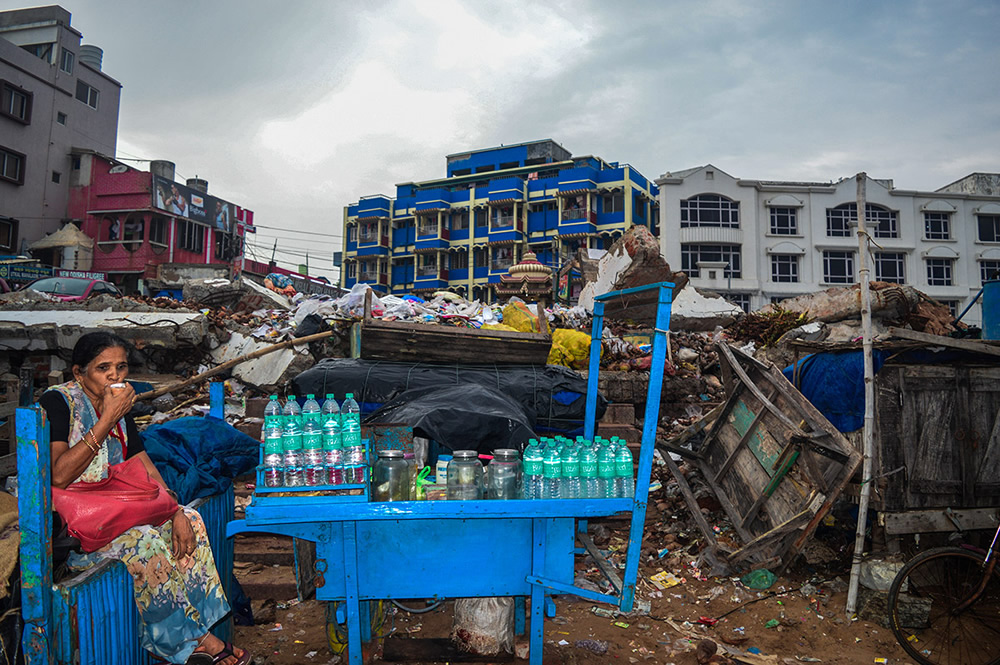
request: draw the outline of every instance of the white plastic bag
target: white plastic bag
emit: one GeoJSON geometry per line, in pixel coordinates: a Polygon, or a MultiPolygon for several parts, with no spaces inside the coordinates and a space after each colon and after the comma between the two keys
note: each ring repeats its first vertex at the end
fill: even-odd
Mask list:
{"type": "Polygon", "coordinates": [[[453,626],[451,634],[452,640],[460,650],[483,655],[496,655],[502,651],[512,654],[514,646],[514,599],[510,597],[489,597],[485,598],[458,598],[455,603],[453,626]]]}

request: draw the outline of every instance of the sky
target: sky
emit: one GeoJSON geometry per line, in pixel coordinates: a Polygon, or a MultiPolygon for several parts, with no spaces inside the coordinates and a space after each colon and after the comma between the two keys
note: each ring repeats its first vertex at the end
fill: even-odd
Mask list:
{"type": "Polygon", "coordinates": [[[196,176],[208,180],[210,193],[254,211],[259,231],[250,244],[258,257],[267,261],[276,240],[278,264],[291,268],[309,258],[310,273],[338,280],[331,255],[342,247],[343,207],[371,194],[395,195],[395,184],[445,177],[446,154],[551,137],[572,153],[628,163],[649,178],[710,162],[730,175],[747,179],[832,181],[864,171],[874,178],[891,178],[899,189],[934,190],[973,172],[1000,172],[1000,39],[1000,4],[994,0],[886,1],[737,0],[421,1],[248,0],[61,0],[84,41],[104,48],[103,71],[123,84],[117,157],[145,170],[149,158],[174,161],[179,181],[196,176]]]}

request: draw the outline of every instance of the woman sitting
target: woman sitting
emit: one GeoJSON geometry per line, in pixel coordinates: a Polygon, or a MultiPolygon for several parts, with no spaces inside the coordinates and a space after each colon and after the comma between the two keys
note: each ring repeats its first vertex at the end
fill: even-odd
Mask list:
{"type": "MultiPolygon", "coordinates": [[[[122,561],[133,578],[135,599],[141,619],[142,647],[171,663],[199,663],[219,665],[245,665],[250,662],[250,653],[219,640],[208,629],[231,611],[218,575],[203,520],[197,511],[181,506],[171,519],[158,526],[146,525],[131,528],[100,549],[89,553],[71,553],[67,562],[71,570],[80,571],[109,558],[122,561]]],[[[139,458],[153,480],[169,490],[145,450],[134,421],[127,415],[135,401],[134,389],[124,382],[128,374],[128,342],[111,333],[97,332],[83,335],[73,349],[71,364],[74,380],[46,390],[39,402],[47,413],[51,432],[52,486],[62,488],[77,481],[94,482],[107,478],[109,467],[134,456],[139,458]]]]}

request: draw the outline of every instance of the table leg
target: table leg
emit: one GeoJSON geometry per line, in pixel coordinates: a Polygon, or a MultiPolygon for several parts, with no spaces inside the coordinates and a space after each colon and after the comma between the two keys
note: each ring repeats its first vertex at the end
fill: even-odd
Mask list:
{"type": "Polygon", "coordinates": [[[515,634],[520,635],[524,635],[526,626],[526,598],[523,596],[517,596],[514,598],[515,608],[515,634]]]}
{"type": "MultiPolygon", "coordinates": [[[[533,584],[531,590],[531,609],[529,665],[542,665],[543,661],[544,634],[545,598],[544,588],[538,584],[533,584]]],[[[545,519],[533,519],[532,524],[532,560],[531,569],[534,576],[544,576],[546,529],[545,519]]]]}
{"type": "Polygon", "coordinates": [[[349,665],[363,665],[362,643],[361,636],[361,612],[359,598],[358,577],[357,542],[356,522],[343,522],[344,568],[348,639],[349,665]]]}

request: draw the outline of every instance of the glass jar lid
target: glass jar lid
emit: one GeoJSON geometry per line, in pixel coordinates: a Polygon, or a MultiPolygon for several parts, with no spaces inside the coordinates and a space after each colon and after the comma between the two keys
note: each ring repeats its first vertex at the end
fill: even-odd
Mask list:
{"type": "Polygon", "coordinates": [[[400,450],[390,449],[386,450],[382,450],[378,452],[378,456],[383,458],[398,459],[404,459],[404,452],[400,450]]]}
{"type": "Polygon", "coordinates": [[[494,458],[503,461],[516,461],[518,458],[518,451],[513,449],[498,449],[493,451],[494,458]]]}
{"type": "Polygon", "coordinates": [[[453,459],[458,460],[478,460],[478,452],[473,450],[458,450],[453,452],[453,459]]]}

